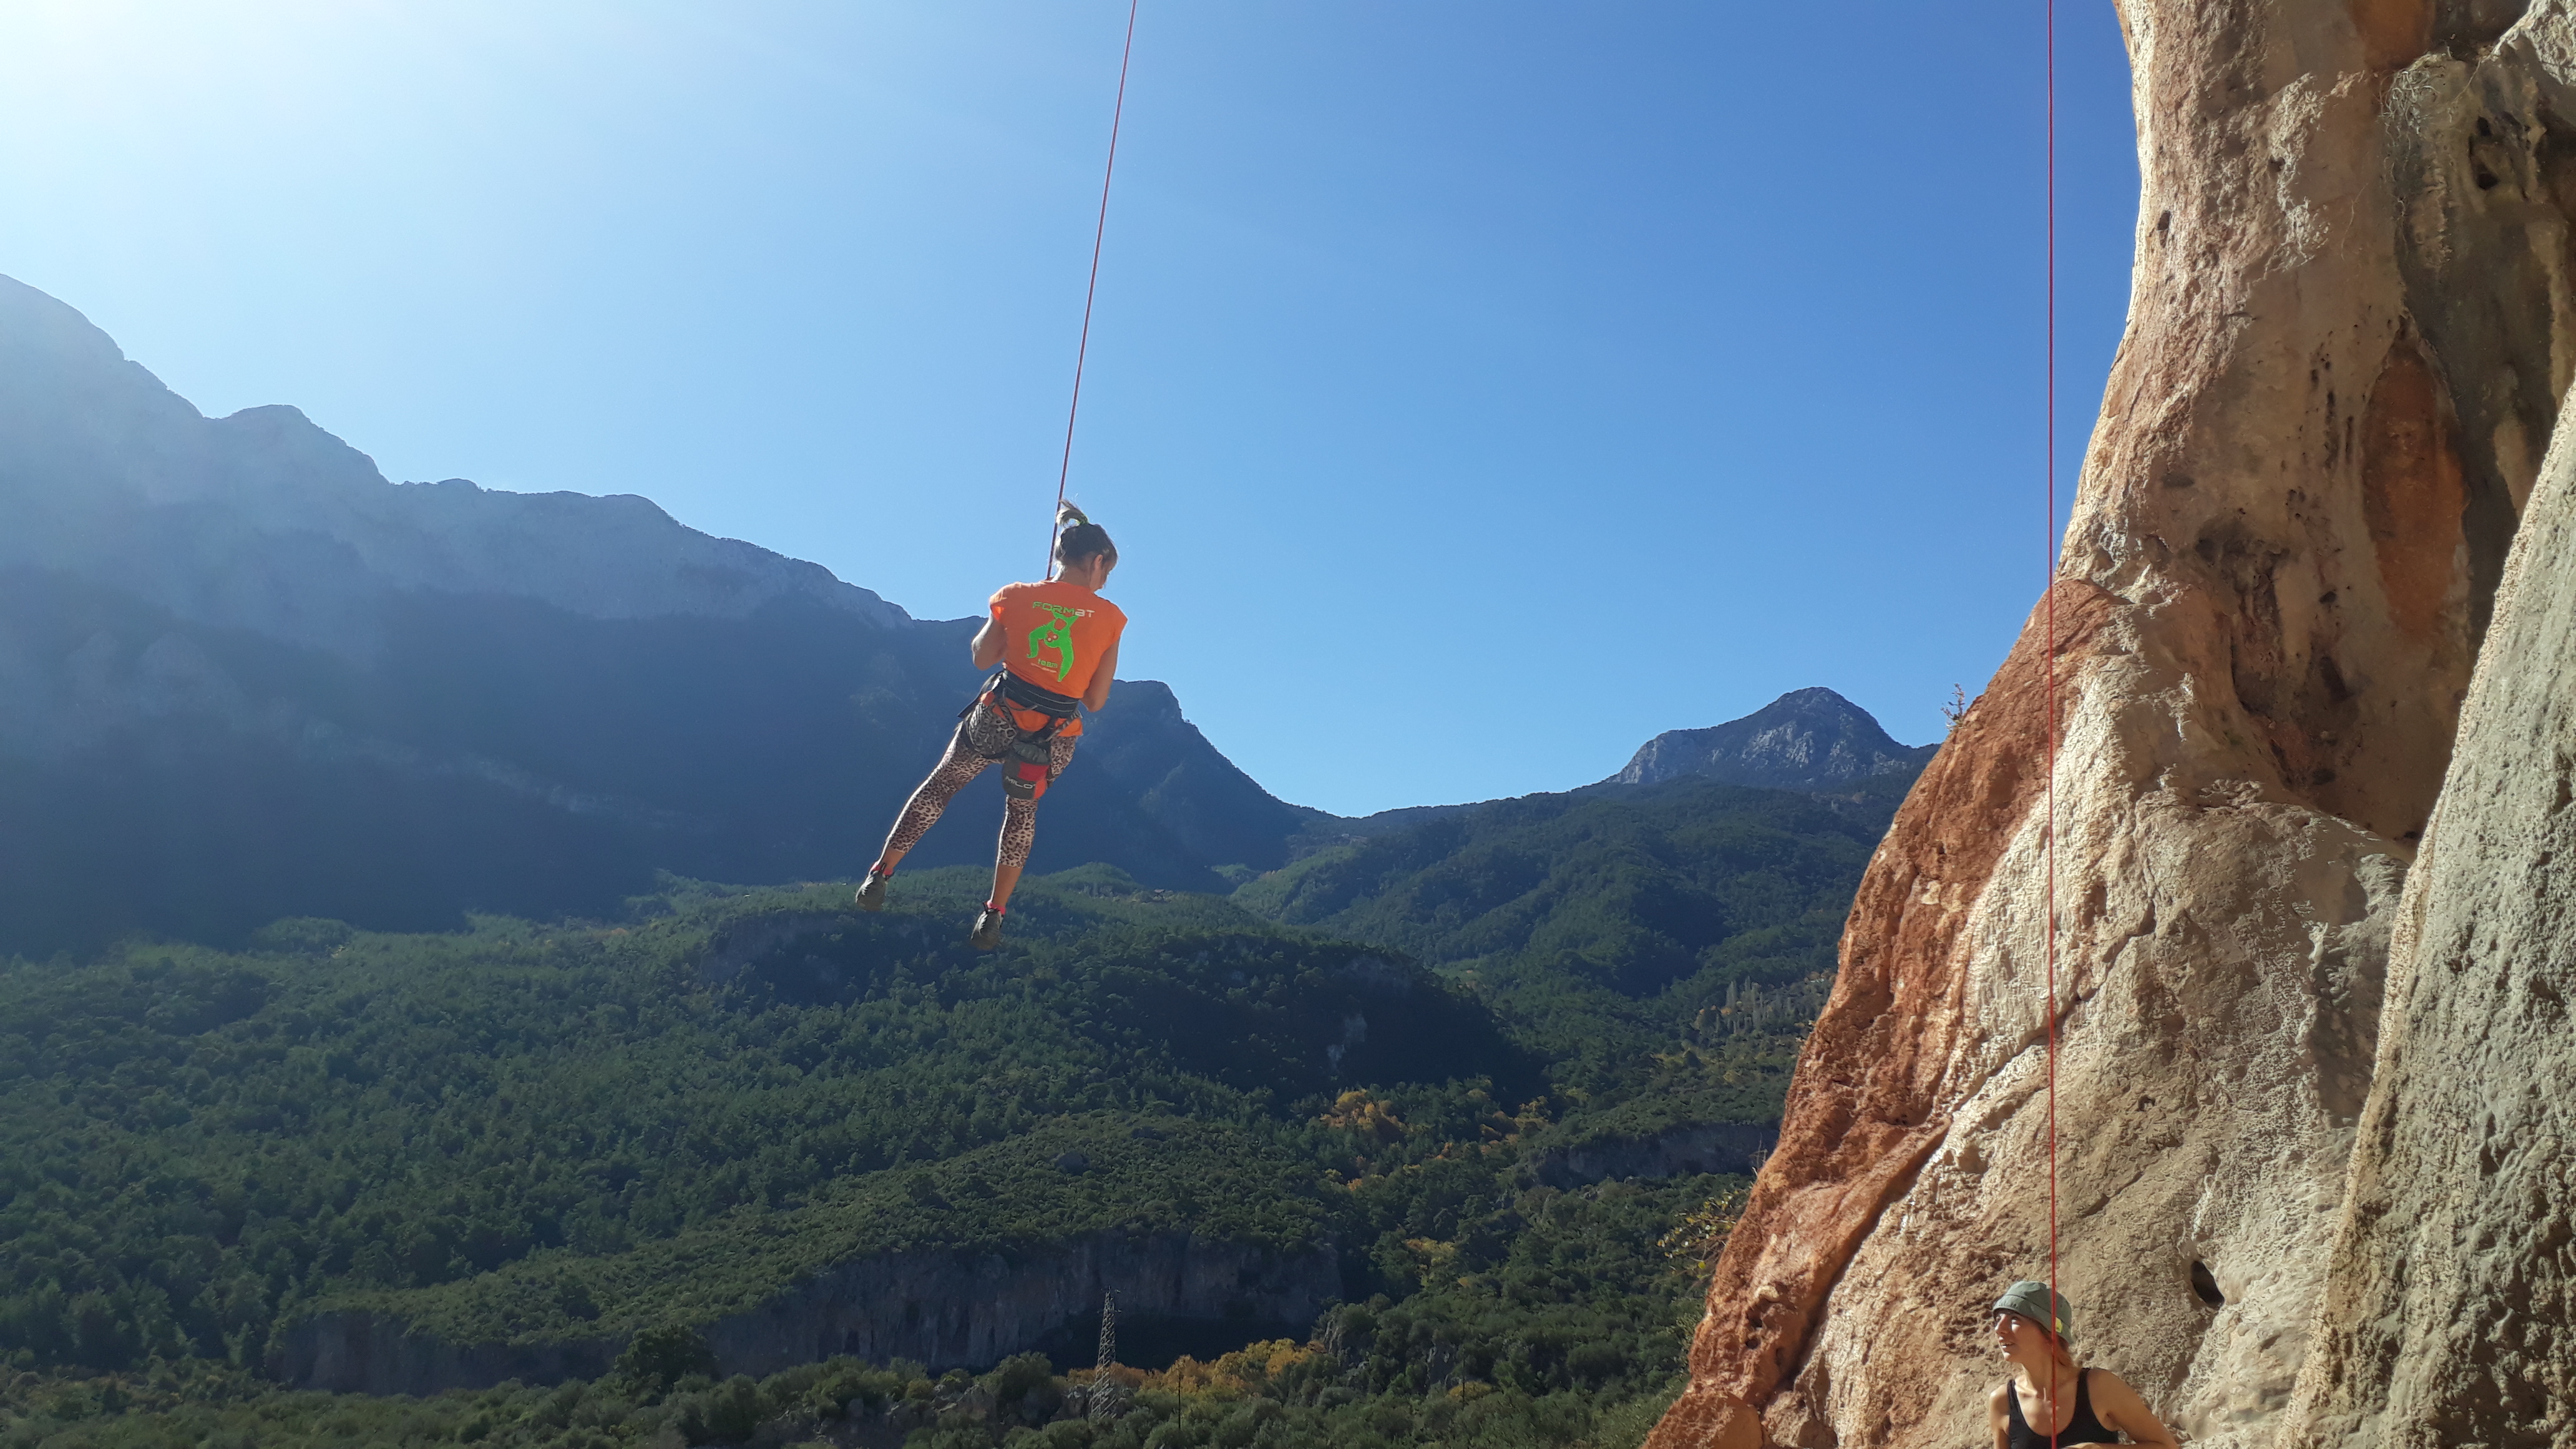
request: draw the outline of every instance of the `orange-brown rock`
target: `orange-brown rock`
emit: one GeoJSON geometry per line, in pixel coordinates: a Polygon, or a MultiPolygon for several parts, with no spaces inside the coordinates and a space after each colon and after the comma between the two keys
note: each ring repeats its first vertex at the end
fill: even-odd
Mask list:
{"type": "Polygon", "coordinates": [[[2569,217],[2576,208],[2576,20],[2565,0],[2126,0],[2144,185],[2129,328],[2105,394],[2053,594],[1901,811],[1853,906],[1836,991],[1800,1064],[1777,1147],[1715,1272],[1687,1392],[1648,1443],[1662,1449],[1713,1443],[1757,1412],[1770,1442],[1798,1446],[1975,1443],[1998,1369],[1984,1341],[1986,1306],[2008,1280],[2049,1274],[2053,1099],[2057,1277],[2076,1305],[2083,1357],[2124,1374],[2163,1417],[2202,1444],[2271,1444],[2307,1355],[2374,1058],[2390,921],[2435,798],[2499,577],[2576,360],[2569,217]],[[2052,789],[2046,745],[2053,657],[2059,744],[2052,789]],[[2059,1038],[2052,1094],[2044,1042],[2053,1012],[2059,1038]]]}

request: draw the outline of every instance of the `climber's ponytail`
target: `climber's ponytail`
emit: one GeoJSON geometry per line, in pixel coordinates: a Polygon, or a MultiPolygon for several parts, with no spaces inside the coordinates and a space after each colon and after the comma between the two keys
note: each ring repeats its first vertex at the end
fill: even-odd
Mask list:
{"type": "Polygon", "coordinates": [[[1105,554],[1113,563],[1117,557],[1117,550],[1106,530],[1091,521],[1071,502],[1060,503],[1057,522],[1059,531],[1054,557],[1060,565],[1078,564],[1105,554]]]}

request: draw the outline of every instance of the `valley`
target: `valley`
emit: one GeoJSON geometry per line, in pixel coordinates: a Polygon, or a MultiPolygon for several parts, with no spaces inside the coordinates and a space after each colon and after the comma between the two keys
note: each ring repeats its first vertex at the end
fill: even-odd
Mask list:
{"type": "Polygon", "coordinates": [[[0,972],[8,1199],[0,1214],[0,1349],[23,1379],[16,1431],[56,1443],[118,1443],[161,1384],[156,1422],[266,1423],[252,1443],[328,1443],[298,1416],[426,1424],[417,1443],[454,1442],[470,1421],[513,1426],[494,1443],[577,1443],[564,1394],[642,1434],[707,1414],[724,1384],[757,1385],[755,1425],[806,1415],[816,1374],[914,1373],[845,1423],[949,1428],[980,1444],[1007,1428],[970,1382],[1038,1365],[1061,1407],[1114,1289],[1140,1436],[1166,1418],[1272,1402],[1318,1444],[1398,1415],[1390,1441],[1633,1423],[1632,1437],[1673,1389],[1713,1221],[1766,1152],[1801,1037],[1823,997],[1840,917],[1901,780],[1825,793],[1750,789],[1695,776],[1468,807],[1346,832],[1223,896],[1165,890],[1104,864],[1030,878],[1003,953],[973,954],[954,928],[982,883],[972,866],[902,872],[888,914],[851,912],[847,884],[732,888],[671,878],[607,916],[545,922],[479,914],[463,933],[382,933],[319,917],[272,921],[233,949],[149,939],[0,972]],[[633,1348],[679,1334],[699,1368],[652,1389],[634,1382],[633,1348]]]}
{"type": "MultiPolygon", "coordinates": [[[[1651,739],[1621,773],[1565,792],[1343,818],[1281,802],[1230,764],[1158,682],[1126,680],[1056,792],[1002,952],[973,953],[958,929],[982,890],[980,831],[935,831],[879,916],[853,911],[848,880],[970,691],[965,621],[922,621],[809,565],[684,529],[642,499],[488,493],[467,481],[400,485],[287,407],[203,419],[60,302],[0,281],[0,497],[21,521],[0,552],[0,1364],[0,1443],[129,1444],[166,1432],[248,1444],[733,1442],[791,1432],[891,1444],[920,1430],[961,1449],[1044,1428],[1048,1443],[1122,1444],[1253,1405],[1273,1444],[1634,1441],[1674,1391],[1707,1260],[1771,1143],[1800,1043],[1831,989],[1837,937],[1863,868],[1924,759],[1831,690],[1801,690],[1740,721],[1651,739]],[[1094,1426],[1078,1412],[1106,1295],[1116,1295],[1124,1410],[1094,1426]]],[[[990,814],[989,779],[957,808],[990,814]]]]}

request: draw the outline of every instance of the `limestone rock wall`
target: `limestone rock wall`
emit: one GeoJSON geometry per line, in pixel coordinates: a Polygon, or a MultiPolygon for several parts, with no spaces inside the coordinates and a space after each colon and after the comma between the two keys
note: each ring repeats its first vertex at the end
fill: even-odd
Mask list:
{"type": "Polygon", "coordinates": [[[2299,1382],[2285,1445],[2329,1449],[2454,1445],[2576,1445],[2576,1029],[2568,1004],[2576,995],[2576,641],[2576,416],[2565,416],[2508,561],[2435,818],[2401,904],[2379,1052],[2319,1314],[2317,1343],[2299,1382]]]}
{"type": "Polygon", "coordinates": [[[457,1344],[414,1330],[401,1318],[355,1310],[335,1310],[310,1317],[280,1331],[272,1341],[267,1366],[272,1376],[293,1387],[338,1392],[427,1396],[453,1388],[484,1389],[512,1379],[539,1385],[604,1376],[624,1347],[624,1338],[613,1336],[543,1344],[457,1344]]]}
{"type": "MultiPolygon", "coordinates": [[[[699,1327],[723,1373],[762,1376],[843,1353],[878,1362],[907,1357],[936,1371],[953,1367],[985,1368],[1097,1309],[1104,1289],[1116,1289],[1122,1313],[1142,1318],[1216,1320],[1285,1325],[1309,1323],[1339,1291],[1338,1258],[1329,1244],[1296,1255],[1191,1235],[1126,1236],[1098,1234],[1039,1249],[1014,1262],[995,1255],[919,1252],[877,1254],[841,1264],[744,1311],[699,1327]]],[[[543,1343],[452,1343],[388,1315],[341,1309],[322,1313],[282,1329],[271,1350],[269,1373],[291,1386],[340,1392],[427,1395],[453,1388],[484,1388],[512,1378],[539,1384],[604,1374],[626,1345],[623,1334],[543,1343]]]]}
{"type": "Polygon", "coordinates": [[[1649,1442],[1655,1446],[1975,1443],[1996,1369],[1984,1310],[2005,1281],[2048,1272],[2046,1013],[2058,1020],[2059,1279],[2078,1306],[2087,1360],[2122,1372],[2167,1420],[2203,1444],[2273,1443],[2304,1365],[2374,1059],[2391,920],[2434,801],[2508,549],[2576,361],[2569,219],[2576,211],[2575,17],[2567,4],[2485,0],[2129,0],[2120,9],[2134,67],[2144,185],[2129,328],[2104,397],[2053,595],[1911,795],[1866,875],[1845,935],[1840,979],[1794,1080],[1780,1142],[1714,1275],[1687,1391],[1649,1442]],[[2056,992],[2047,990],[2051,796],[2055,819],[2056,992]],[[2055,670],[2060,750],[2049,778],[2046,677],[2055,670]]]}
{"type": "Polygon", "coordinates": [[[1184,1234],[1136,1238],[1094,1234],[1017,1263],[998,1256],[883,1255],[851,1262],[705,1331],[724,1370],[763,1376],[839,1353],[877,1362],[906,1357],[933,1368],[990,1366],[1099,1307],[1104,1289],[1116,1289],[1122,1315],[1292,1325],[1308,1324],[1340,1291],[1338,1257],[1329,1243],[1295,1255],[1184,1234]]]}

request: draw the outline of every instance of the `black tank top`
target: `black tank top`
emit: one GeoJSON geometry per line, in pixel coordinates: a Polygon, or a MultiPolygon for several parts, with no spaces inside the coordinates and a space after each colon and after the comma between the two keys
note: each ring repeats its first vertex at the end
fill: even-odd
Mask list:
{"type": "MultiPolygon", "coordinates": [[[[2118,1443],[2121,1435],[2102,1424],[2095,1415],[2089,1401],[2089,1369],[2079,1371],[2073,1417],[2055,1439],[2057,1445],[2118,1443]]],[[[2017,1388],[2009,1379],[2005,1387],[2008,1404],[2008,1449],[2049,1449],[2051,1437],[2032,1428],[2024,1418],[2017,1388]]]]}

